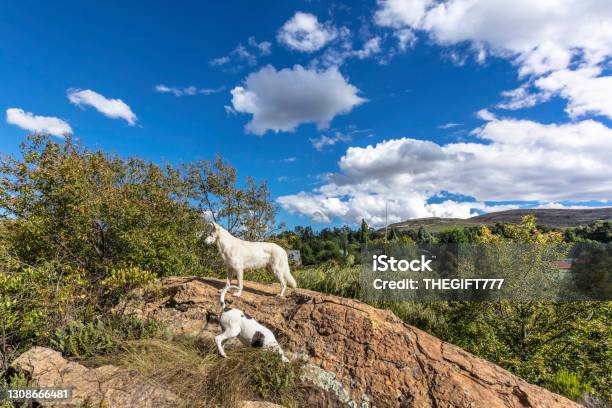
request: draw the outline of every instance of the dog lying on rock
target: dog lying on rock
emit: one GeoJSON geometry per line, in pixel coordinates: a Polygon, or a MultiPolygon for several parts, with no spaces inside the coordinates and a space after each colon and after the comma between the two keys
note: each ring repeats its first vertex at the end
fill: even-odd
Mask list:
{"type": "Polygon", "coordinates": [[[237,337],[244,345],[257,348],[262,348],[271,349],[279,353],[283,362],[290,362],[285,356],[273,333],[250,316],[238,309],[226,307],[224,298],[226,293],[230,288],[239,289],[237,286],[230,285],[225,287],[221,292],[220,297],[220,303],[222,312],[218,322],[223,330],[221,334],[215,337],[215,342],[221,355],[227,358],[223,346],[223,342],[229,339],[237,337]]]}

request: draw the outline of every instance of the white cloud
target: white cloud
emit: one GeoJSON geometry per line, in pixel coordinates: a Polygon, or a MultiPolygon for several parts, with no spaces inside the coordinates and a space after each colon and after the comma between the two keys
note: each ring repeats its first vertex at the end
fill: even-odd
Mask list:
{"type": "Polygon", "coordinates": [[[593,205],[586,206],[584,205],[567,205],[562,203],[556,202],[547,202],[539,205],[535,208],[542,209],[589,209],[607,207],[611,205],[604,202],[600,202],[601,206],[593,205]]]}
{"type": "Polygon", "coordinates": [[[477,117],[485,121],[492,121],[496,119],[496,117],[493,113],[486,109],[480,109],[476,114],[477,117]]]}
{"type": "Polygon", "coordinates": [[[231,60],[230,56],[224,56],[216,58],[210,60],[209,64],[212,66],[221,66],[229,63],[231,60]]]}
{"type": "Polygon", "coordinates": [[[553,94],[557,94],[568,100],[568,104],[565,111],[573,118],[589,114],[597,114],[605,116],[612,119],[612,76],[600,76],[602,70],[596,67],[573,70],[562,69],[535,81],[535,86],[544,92],[553,94]]]}
{"type": "Polygon", "coordinates": [[[326,44],[335,39],[338,33],[336,28],[329,24],[324,24],[320,23],[315,15],[298,11],[294,15],[291,19],[284,23],[277,33],[277,40],[292,49],[303,52],[313,52],[323,48],[326,44]]]}
{"type": "Polygon", "coordinates": [[[448,129],[464,125],[461,123],[457,123],[451,122],[449,123],[448,123],[441,125],[438,126],[439,129],[448,129]]]}
{"type": "Polygon", "coordinates": [[[610,200],[612,192],[612,129],[592,120],[556,125],[547,125],[527,120],[493,119],[471,132],[484,143],[453,143],[442,146],[430,141],[403,138],[385,141],[373,146],[349,148],[339,162],[339,172],[328,175],[325,183],[313,191],[280,197],[277,201],[287,210],[308,216],[319,222],[329,222],[333,217],[354,223],[362,217],[377,225],[384,223],[385,205],[389,207],[389,221],[393,222],[408,218],[432,216],[468,217],[474,208],[486,211],[500,210],[505,207],[491,207],[484,202],[517,201],[535,201],[544,203],[566,201],[610,200]],[[479,201],[471,203],[448,200],[443,203],[431,204],[428,200],[444,192],[450,192],[474,197],[479,201]]]}
{"type": "Polygon", "coordinates": [[[332,146],[340,142],[347,142],[352,140],[352,137],[350,135],[339,132],[335,132],[335,134],[329,136],[327,135],[322,135],[318,138],[310,138],[309,140],[315,149],[319,151],[323,151],[326,146],[332,146]]]}
{"type": "Polygon", "coordinates": [[[518,109],[529,108],[546,101],[551,97],[551,93],[541,92],[530,92],[527,85],[523,85],[512,90],[504,91],[502,93],[504,100],[495,106],[501,109],[516,110],[518,109]]]}
{"type": "Polygon", "coordinates": [[[607,1],[595,0],[554,0],[535,2],[531,0],[379,0],[374,20],[378,25],[399,29],[409,28],[424,31],[435,41],[442,45],[454,45],[467,41],[473,43],[476,52],[485,47],[495,55],[514,58],[521,66],[521,74],[539,74],[568,67],[573,57],[581,57],[590,64],[597,64],[612,53],[612,8],[607,1]]]}
{"type": "Polygon", "coordinates": [[[266,56],[271,54],[271,48],[272,44],[271,43],[267,41],[263,41],[258,43],[255,38],[256,37],[249,37],[248,42],[249,45],[259,50],[261,56],[266,56]]]}
{"type": "Polygon", "coordinates": [[[198,88],[194,86],[191,86],[180,88],[179,87],[167,86],[163,84],[159,84],[154,87],[155,91],[159,93],[171,93],[177,97],[187,95],[191,96],[199,94],[208,95],[221,92],[226,88],[223,86],[216,88],[198,88]]]}
{"type": "Polygon", "coordinates": [[[337,69],[333,67],[326,70],[306,69],[299,65],[279,70],[269,65],[248,75],[242,86],[238,86],[231,90],[233,109],[237,112],[251,114],[253,119],[245,126],[247,131],[261,136],[269,130],[291,132],[301,123],[314,123],[321,129],[326,128],[334,117],[339,114],[347,113],[366,100],[358,95],[359,90],[348,82],[337,69]]]}
{"type": "Polygon", "coordinates": [[[56,117],[40,116],[30,113],[18,108],[10,108],[6,110],[6,122],[9,124],[15,125],[25,130],[37,133],[43,133],[61,137],[72,134],[72,129],[70,125],[63,120],[56,117]]]}
{"type": "Polygon", "coordinates": [[[245,65],[250,66],[256,65],[258,61],[258,56],[261,57],[267,56],[271,54],[271,43],[267,41],[257,42],[254,36],[248,38],[247,46],[243,45],[240,43],[227,55],[212,59],[208,62],[211,66],[220,67],[229,65],[230,63],[234,64],[231,69],[238,70],[244,67],[245,65]]]}
{"type": "Polygon", "coordinates": [[[368,58],[372,56],[381,52],[381,45],[380,47],[381,39],[378,37],[373,37],[367,41],[364,45],[364,47],[360,50],[353,51],[353,55],[359,59],[363,59],[368,58]]]}
{"type": "Polygon", "coordinates": [[[119,119],[123,119],[127,121],[129,125],[135,125],[137,118],[129,106],[120,99],[109,99],[102,95],[91,90],[69,89],[67,95],[70,102],[80,107],[90,106],[94,108],[99,112],[110,118],[119,119]]]}
{"type": "MultiPolygon", "coordinates": [[[[602,68],[612,56],[612,8],[607,0],[548,0],[544,1],[514,0],[378,0],[378,7],[373,19],[378,25],[391,28],[397,37],[405,30],[422,32],[439,45],[453,47],[468,44],[478,62],[482,63],[490,55],[510,59],[518,68],[519,77],[526,78],[528,82],[503,94],[504,99],[497,107],[505,109],[516,109],[527,108],[548,100],[554,94],[568,100],[567,112],[572,118],[588,114],[597,114],[611,117],[612,106],[609,97],[612,86],[612,76],[602,76],[602,68]],[[533,92],[528,89],[533,85],[537,87],[533,92]]],[[[461,65],[467,60],[455,47],[448,54],[454,62],[461,65]]]]}
{"type": "Polygon", "coordinates": [[[415,44],[417,40],[416,36],[412,30],[404,28],[406,29],[400,29],[395,31],[394,34],[398,41],[398,46],[399,50],[403,52],[410,48],[415,44]]]}
{"type": "MultiPolygon", "coordinates": [[[[338,40],[334,44],[330,46],[318,57],[312,60],[310,64],[313,68],[319,66],[325,68],[335,66],[340,66],[345,63],[347,59],[356,58],[362,60],[378,56],[380,56],[382,49],[382,38],[378,36],[371,37],[364,42],[361,48],[354,49],[350,31],[347,27],[342,27],[339,31],[338,40]]],[[[381,63],[388,61],[388,57],[379,57],[378,60],[381,63]]]]}

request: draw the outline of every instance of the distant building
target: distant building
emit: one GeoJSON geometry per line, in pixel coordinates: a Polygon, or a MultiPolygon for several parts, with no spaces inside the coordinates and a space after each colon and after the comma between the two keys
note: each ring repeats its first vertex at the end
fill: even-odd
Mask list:
{"type": "Polygon", "coordinates": [[[297,266],[301,266],[302,265],[301,254],[300,250],[287,250],[288,257],[290,262],[297,266]]]}

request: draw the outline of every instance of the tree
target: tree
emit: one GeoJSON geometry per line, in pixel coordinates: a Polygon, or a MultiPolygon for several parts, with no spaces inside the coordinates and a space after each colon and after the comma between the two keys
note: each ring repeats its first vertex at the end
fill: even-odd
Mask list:
{"type": "Polygon", "coordinates": [[[427,244],[432,243],[434,242],[434,238],[432,234],[423,226],[420,226],[417,235],[417,242],[419,243],[423,243],[427,244]]]}
{"type": "Polygon", "coordinates": [[[284,226],[275,224],[275,216],[278,210],[271,200],[270,192],[265,182],[258,184],[251,177],[247,178],[244,186],[238,186],[236,169],[219,156],[212,161],[199,161],[185,165],[184,169],[189,185],[190,198],[196,203],[198,209],[213,221],[221,224],[231,233],[250,240],[259,240],[284,226]]]}
{"type": "Polygon", "coordinates": [[[360,230],[360,242],[363,244],[367,244],[369,240],[369,227],[366,221],[362,218],[360,230]]]}
{"type": "Polygon", "coordinates": [[[0,214],[11,221],[9,235],[19,258],[31,265],[44,261],[54,260],[59,263],[69,263],[85,270],[96,279],[101,279],[113,266],[134,265],[158,274],[196,273],[202,268],[198,248],[197,231],[203,228],[201,217],[189,203],[185,184],[176,170],[138,159],[126,159],[99,151],[90,151],[69,137],[62,143],[56,143],[45,136],[33,135],[21,147],[21,158],[5,157],[0,162],[0,214]]]}
{"type": "MultiPolygon", "coordinates": [[[[469,302],[453,304],[447,318],[448,325],[438,333],[446,340],[465,348],[469,351],[499,364],[531,382],[544,385],[553,379],[558,370],[565,368],[579,374],[603,395],[610,390],[610,379],[600,361],[610,357],[606,344],[609,340],[609,321],[612,316],[611,302],[548,302],[532,300],[502,300],[485,302],[469,302]]],[[[513,252],[514,256],[522,257],[517,263],[525,266],[520,272],[539,268],[534,266],[542,259],[536,259],[538,247],[544,253],[556,247],[563,240],[563,234],[558,231],[543,232],[536,227],[536,219],[532,216],[526,216],[519,225],[505,224],[503,230],[503,236],[493,234],[487,226],[481,226],[479,235],[481,244],[488,245],[524,249],[513,252]]]]}

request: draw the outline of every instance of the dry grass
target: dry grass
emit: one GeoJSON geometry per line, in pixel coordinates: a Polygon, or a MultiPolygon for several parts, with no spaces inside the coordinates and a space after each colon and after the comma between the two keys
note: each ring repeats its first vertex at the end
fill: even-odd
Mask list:
{"type": "Polygon", "coordinates": [[[189,338],[183,338],[170,341],[155,339],[139,340],[126,343],[122,351],[111,356],[99,357],[91,362],[98,364],[111,364],[135,370],[160,387],[170,390],[180,397],[186,407],[240,407],[240,401],[249,400],[263,400],[278,403],[289,407],[298,406],[300,399],[300,381],[301,363],[283,364],[278,354],[257,349],[243,348],[228,351],[228,358],[220,358],[213,343],[189,338]]]}

